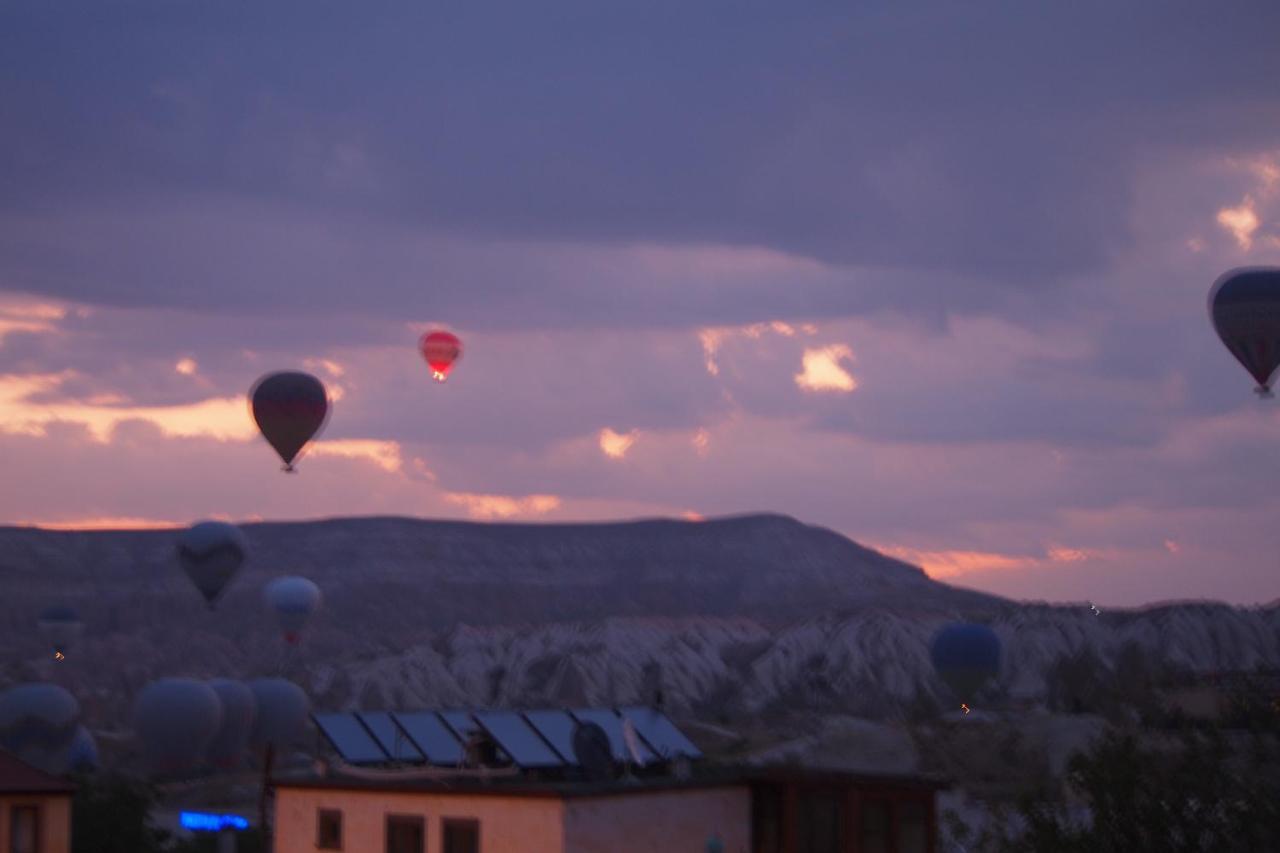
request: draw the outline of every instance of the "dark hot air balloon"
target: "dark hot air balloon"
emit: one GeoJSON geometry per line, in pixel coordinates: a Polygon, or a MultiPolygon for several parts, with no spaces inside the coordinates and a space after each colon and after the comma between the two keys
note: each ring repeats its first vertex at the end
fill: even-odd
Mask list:
{"type": "Polygon", "coordinates": [[[1245,368],[1258,384],[1254,391],[1262,397],[1271,397],[1270,381],[1280,363],[1280,268],[1255,267],[1234,269],[1220,276],[1214,284],[1209,294],[1209,313],[1215,330],[1228,349],[1245,368]]]}
{"type": "Polygon", "coordinates": [[[193,525],[180,536],[177,547],[177,553],[181,564],[193,583],[203,595],[211,610],[220,595],[246,559],[248,548],[243,535],[234,525],[217,521],[203,521],[193,525]]]}
{"type": "Polygon", "coordinates": [[[82,632],[83,624],[76,610],[66,605],[54,605],[42,611],[37,621],[38,626],[47,639],[56,658],[61,661],[82,632]]]}
{"type": "Polygon", "coordinates": [[[64,772],[67,752],[75,738],[79,727],[80,707],[75,698],[62,687],[47,683],[29,683],[10,688],[0,695],[0,747],[16,755],[24,761],[52,773],[64,772]]]}
{"type": "Polygon", "coordinates": [[[257,709],[250,740],[255,750],[270,746],[279,751],[301,743],[306,736],[310,702],[306,694],[299,686],[288,680],[276,678],[251,680],[247,685],[255,697],[257,709]]]}
{"type": "Polygon", "coordinates": [[[263,435],[284,461],[286,472],[294,471],[293,462],[303,448],[323,427],[329,411],[329,403],[324,385],[315,377],[304,372],[286,371],[266,375],[256,383],[250,394],[253,417],[263,435]]]}
{"type": "Polygon", "coordinates": [[[440,382],[444,382],[461,353],[461,342],[457,337],[450,333],[442,331],[435,331],[423,335],[420,341],[420,349],[424,358],[433,371],[433,378],[440,382]]]}
{"type": "Polygon", "coordinates": [[[931,647],[931,656],[936,672],[962,702],[971,702],[978,690],[999,673],[1001,645],[999,638],[989,627],[978,624],[957,623],[942,628],[933,639],[931,647]]]}

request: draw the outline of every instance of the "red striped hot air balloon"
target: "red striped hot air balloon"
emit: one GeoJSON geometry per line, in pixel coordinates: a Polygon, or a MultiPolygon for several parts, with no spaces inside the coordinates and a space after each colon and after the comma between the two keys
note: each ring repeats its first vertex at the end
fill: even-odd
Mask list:
{"type": "Polygon", "coordinates": [[[1227,348],[1257,382],[1256,393],[1263,397],[1271,397],[1271,379],[1280,363],[1280,267],[1252,267],[1229,270],[1215,282],[1209,296],[1209,311],[1214,328],[1227,348]]]}
{"type": "Polygon", "coordinates": [[[261,378],[250,393],[252,415],[264,437],[285,463],[285,471],[294,472],[293,463],[304,446],[316,436],[328,418],[329,406],[326,390],[319,380],[307,373],[292,371],[284,371],[270,374],[261,378]]]}
{"type": "Polygon", "coordinates": [[[433,378],[440,382],[444,382],[461,353],[461,342],[455,335],[442,331],[434,331],[423,335],[420,341],[420,349],[423,357],[432,370],[433,378]]]}

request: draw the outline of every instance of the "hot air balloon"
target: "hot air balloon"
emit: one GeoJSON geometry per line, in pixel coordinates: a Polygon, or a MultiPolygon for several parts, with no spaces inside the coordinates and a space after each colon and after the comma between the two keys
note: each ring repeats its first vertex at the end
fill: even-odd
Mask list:
{"type": "Polygon", "coordinates": [[[87,772],[97,770],[100,766],[100,760],[96,741],[87,728],[82,725],[77,728],[76,733],[71,743],[65,752],[61,763],[64,768],[59,772],[87,772]]]}
{"type": "Polygon", "coordinates": [[[0,695],[0,747],[16,755],[24,761],[52,773],[64,773],[65,753],[77,734],[80,714],[79,704],[69,692],[57,685],[46,683],[28,683],[11,688],[0,695]]]}
{"type": "Polygon", "coordinates": [[[264,590],[264,597],[267,604],[274,612],[280,625],[284,632],[286,641],[292,644],[296,644],[302,629],[321,605],[322,597],[319,587],[307,578],[292,576],[274,579],[264,590]]]}
{"type": "Polygon", "coordinates": [[[985,625],[956,623],[942,628],[933,639],[931,649],[932,662],[938,674],[962,702],[967,703],[972,701],[976,692],[999,673],[1001,643],[998,636],[985,625]]]}
{"type": "Polygon", "coordinates": [[[178,557],[186,573],[205,598],[210,608],[214,608],[216,600],[242,565],[248,553],[247,543],[242,533],[233,525],[217,521],[203,521],[193,525],[180,536],[177,547],[178,557]]]}
{"type": "Polygon", "coordinates": [[[285,471],[294,472],[293,462],[305,445],[320,431],[328,415],[329,405],[325,386],[315,377],[304,372],[286,371],[266,375],[256,383],[250,394],[253,417],[263,435],[285,463],[285,471]]]}
{"type": "Polygon", "coordinates": [[[1218,278],[1209,293],[1209,313],[1216,332],[1228,349],[1258,383],[1255,392],[1262,397],[1271,397],[1270,379],[1280,364],[1280,268],[1253,267],[1233,269],[1218,278]]]}
{"type": "Polygon", "coordinates": [[[461,354],[461,342],[457,337],[450,333],[442,331],[435,331],[423,335],[420,341],[420,349],[424,358],[433,371],[433,378],[440,382],[445,382],[448,374],[461,354]]]}
{"type": "Polygon", "coordinates": [[[148,769],[155,775],[171,776],[189,773],[198,769],[202,763],[209,745],[218,732],[224,714],[218,694],[206,683],[192,679],[170,678],[152,682],[145,687],[137,697],[134,708],[135,731],[141,741],[148,769]]]}
{"type": "Polygon", "coordinates": [[[310,702],[304,691],[297,685],[285,679],[272,678],[252,680],[248,685],[256,700],[257,710],[250,740],[253,747],[259,750],[269,746],[274,747],[277,751],[302,742],[306,734],[306,725],[310,708],[310,702]]]}
{"type": "Polygon", "coordinates": [[[227,679],[215,679],[207,683],[218,696],[221,702],[223,713],[219,729],[207,751],[208,762],[218,769],[229,770],[238,769],[245,758],[256,714],[256,700],[252,691],[243,682],[227,679]]]}
{"type": "Polygon", "coordinates": [[[69,649],[82,632],[83,624],[76,610],[66,605],[55,605],[43,610],[37,620],[37,625],[48,640],[56,659],[62,660],[69,649]]]}

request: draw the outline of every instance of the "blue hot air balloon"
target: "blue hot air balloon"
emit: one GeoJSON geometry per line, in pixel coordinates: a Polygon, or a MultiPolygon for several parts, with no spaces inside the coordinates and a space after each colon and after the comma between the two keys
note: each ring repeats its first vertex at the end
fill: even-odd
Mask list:
{"type": "Polygon", "coordinates": [[[288,680],[276,678],[251,680],[247,685],[255,697],[257,710],[250,739],[253,747],[260,750],[270,746],[279,751],[302,742],[305,737],[310,705],[307,695],[299,686],[288,680]]]}
{"type": "Polygon", "coordinates": [[[1209,313],[1214,327],[1226,347],[1258,383],[1255,392],[1264,397],[1271,397],[1270,380],[1280,363],[1280,267],[1252,267],[1231,270],[1219,277],[1212,287],[1209,297],[1209,313]]]}
{"type": "Polygon", "coordinates": [[[293,462],[303,448],[323,427],[329,411],[329,402],[324,385],[316,377],[303,372],[286,371],[269,374],[259,379],[250,393],[252,414],[262,434],[285,463],[285,471],[294,472],[293,462]]]}
{"type": "Polygon", "coordinates": [[[987,625],[958,623],[943,627],[934,637],[931,646],[931,657],[936,672],[962,702],[969,702],[987,682],[998,675],[1000,666],[1001,644],[997,635],[987,625]]]}
{"type": "Polygon", "coordinates": [[[64,755],[76,736],[79,724],[80,708],[75,698],[62,687],[47,683],[29,683],[10,688],[0,695],[0,747],[16,755],[28,763],[52,773],[64,772],[64,755]]]}
{"type": "Polygon", "coordinates": [[[216,692],[222,704],[223,714],[220,727],[207,752],[208,761],[216,768],[224,770],[237,769],[245,759],[256,714],[256,700],[252,691],[243,682],[227,679],[216,679],[209,682],[209,686],[216,692]]]}
{"type": "Polygon", "coordinates": [[[205,598],[210,608],[214,607],[217,599],[245,561],[248,551],[247,543],[242,533],[233,525],[217,521],[204,521],[195,524],[183,533],[178,541],[177,552],[181,564],[193,583],[205,598]]]}
{"type": "Polygon", "coordinates": [[[168,678],[149,683],[138,695],[134,708],[135,731],[141,741],[148,770],[155,775],[168,776],[189,774],[199,769],[222,722],[222,706],[218,694],[206,683],[192,679],[168,678]]]}

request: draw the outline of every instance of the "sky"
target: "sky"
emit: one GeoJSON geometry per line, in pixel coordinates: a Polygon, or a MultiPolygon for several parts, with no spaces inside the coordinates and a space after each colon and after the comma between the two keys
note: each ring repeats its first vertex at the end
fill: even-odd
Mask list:
{"type": "Polygon", "coordinates": [[[76,528],[174,526],[209,517],[241,521],[381,514],[541,522],[782,512],[920,565],[939,580],[1023,599],[1123,605],[1203,596],[1246,605],[1280,599],[1280,401],[1264,402],[1208,325],[1206,296],[1215,277],[1234,266],[1280,264],[1280,4],[1261,2],[849,3],[796,8],[750,1],[342,3],[22,2],[0,5],[0,523],[76,528]],[[244,395],[262,373],[306,369],[325,381],[334,404],[326,430],[289,477],[255,429],[244,395]],[[465,351],[446,385],[432,382],[415,346],[431,328],[455,331],[465,351]]]}

